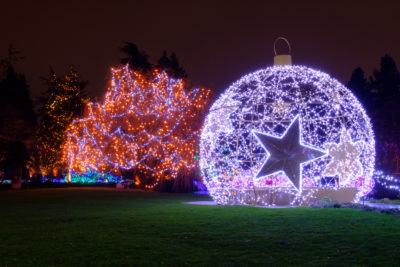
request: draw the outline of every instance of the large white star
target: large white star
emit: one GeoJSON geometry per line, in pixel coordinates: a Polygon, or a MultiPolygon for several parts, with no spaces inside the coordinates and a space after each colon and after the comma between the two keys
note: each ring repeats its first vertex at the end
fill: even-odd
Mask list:
{"type": "Polygon", "coordinates": [[[301,124],[298,115],[295,118],[282,136],[280,137],[271,136],[266,134],[253,131],[254,134],[262,146],[269,155],[256,177],[256,179],[278,172],[283,172],[298,192],[302,192],[302,165],[306,163],[326,155],[326,153],[317,149],[305,145],[301,143],[301,124]]]}
{"type": "Polygon", "coordinates": [[[323,171],[323,175],[328,176],[332,176],[339,175],[339,183],[341,186],[348,185],[354,176],[361,175],[363,172],[363,168],[361,163],[359,157],[362,152],[364,142],[360,141],[353,143],[349,134],[346,130],[342,130],[339,144],[335,143],[328,143],[327,146],[328,154],[333,158],[331,162],[327,165],[326,169],[323,171]]]}

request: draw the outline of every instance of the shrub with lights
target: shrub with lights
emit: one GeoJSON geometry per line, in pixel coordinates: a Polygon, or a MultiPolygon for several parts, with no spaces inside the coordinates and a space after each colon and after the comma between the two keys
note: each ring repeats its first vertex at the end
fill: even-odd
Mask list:
{"type": "Polygon", "coordinates": [[[389,175],[380,170],[375,170],[374,173],[373,177],[376,183],[376,186],[368,197],[377,198],[390,198],[394,199],[396,198],[400,199],[400,179],[398,174],[396,175],[389,175]]]}
{"type": "Polygon", "coordinates": [[[142,178],[147,177],[146,188],[152,188],[162,179],[170,179],[192,172],[197,163],[195,159],[204,108],[210,91],[202,88],[187,90],[182,79],[171,79],[166,73],[156,70],[152,73],[145,75],[131,70],[127,65],[120,68],[112,69],[111,85],[106,94],[104,101],[97,103],[89,103],[83,118],[73,121],[68,130],[66,141],[63,147],[63,156],[68,165],[70,171],[77,173],[95,172],[103,174],[110,173],[118,175],[127,170],[132,170],[142,178]]]}
{"type": "Polygon", "coordinates": [[[68,182],[80,184],[95,184],[102,183],[100,184],[106,183],[104,184],[111,183],[121,183],[123,180],[121,176],[114,175],[107,173],[100,173],[92,171],[88,171],[83,173],[78,173],[72,172],[65,178],[67,178],[65,182],[69,181],[68,182]]]}
{"type": "Polygon", "coordinates": [[[347,88],[325,73],[303,66],[293,66],[289,64],[269,67],[244,76],[228,88],[211,107],[201,134],[200,151],[200,164],[204,182],[215,201],[221,204],[274,205],[286,204],[305,205],[322,197],[341,198],[341,194],[347,196],[347,200],[354,201],[369,193],[374,185],[373,177],[375,154],[375,145],[374,136],[370,120],[361,104],[347,88]]]}

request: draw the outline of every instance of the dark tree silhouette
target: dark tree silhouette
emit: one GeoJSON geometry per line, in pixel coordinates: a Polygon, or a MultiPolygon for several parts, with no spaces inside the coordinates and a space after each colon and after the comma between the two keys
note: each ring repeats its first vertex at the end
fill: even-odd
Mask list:
{"type": "Polygon", "coordinates": [[[166,49],[165,51],[164,49],[163,54],[158,61],[157,67],[161,69],[166,69],[170,67],[170,59],[168,57],[166,49]]]}
{"type": "Polygon", "coordinates": [[[27,170],[26,165],[30,158],[30,154],[28,150],[27,146],[24,142],[20,141],[12,140],[6,140],[2,138],[0,140],[0,168],[4,173],[4,178],[11,179],[14,184],[20,182],[23,177],[27,178],[27,170]]]}
{"type": "Polygon", "coordinates": [[[180,65],[177,57],[175,53],[172,53],[170,59],[168,56],[166,50],[164,50],[163,54],[159,60],[158,61],[157,68],[165,70],[170,76],[177,79],[178,78],[182,79],[187,78],[187,75],[185,71],[180,65]]]}
{"type": "Polygon", "coordinates": [[[381,58],[380,70],[374,70],[372,78],[370,76],[371,91],[373,95],[374,106],[372,114],[377,138],[377,157],[378,155],[377,165],[386,171],[393,172],[399,172],[400,152],[400,116],[399,118],[400,108],[399,104],[400,98],[400,74],[394,61],[390,56],[386,55],[381,58]]]}
{"type": "Polygon", "coordinates": [[[375,123],[384,131],[392,131],[399,127],[400,122],[400,118],[398,115],[400,108],[398,104],[400,100],[400,74],[394,61],[390,56],[386,55],[381,58],[380,70],[374,70],[373,74],[370,78],[370,86],[371,98],[374,103],[373,104],[372,117],[375,118],[375,123]]]}
{"type": "Polygon", "coordinates": [[[81,81],[79,73],[71,66],[69,72],[62,78],[58,77],[51,69],[49,78],[45,79],[47,87],[46,91],[40,100],[41,106],[39,110],[39,114],[40,122],[37,134],[37,142],[40,169],[41,173],[47,175],[51,174],[53,169],[61,166],[61,154],[62,146],[67,128],[72,121],[83,114],[84,107],[88,100],[85,95],[84,90],[87,83],[81,81]]]}
{"type": "Polygon", "coordinates": [[[130,68],[133,70],[139,71],[143,73],[145,73],[151,70],[153,66],[150,64],[149,59],[148,61],[149,57],[144,51],[139,51],[138,47],[134,44],[129,42],[126,42],[122,48],[121,49],[121,50],[127,57],[121,59],[121,63],[124,64],[129,64],[130,68]]]}
{"type": "Polygon", "coordinates": [[[353,92],[367,109],[368,109],[368,111],[371,106],[371,95],[369,83],[365,77],[364,72],[361,67],[357,67],[357,68],[353,70],[350,80],[346,85],[349,89],[350,88],[353,92]]]}
{"type": "Polygon", "coordinates": [[[2,75],[5,76],[9,67],[12,66],[12,62],[13,63],[21,60],[25,58],[19,54],[21,54],[19,50],[18,50],[12,45],[10,45],[8,51],[8,56],[5,58],[0,60],[0,67],[2,70],[2,75]]]}
{"type": "Polygon", "coordinates": [[[3,76],[0,81],[0,167],[7,178],[18,180],[22,179],[22,174],[26,172],[26,165],[29,158],[28,150],[32,147],[33,139],[33,134],[36,124],[36,116],[33,107],[28,84],[24,75],[16,73],[12,63],[22,58],[16,55],[19,53],[10,46],[9,54],[6,59],[1,60],[1,65],[3,76]]]}
{"type": "Polygon", "coordinates": [[[381,58],[380,69],[374,71],[368,82],[365,80],[363,71],[359,68],[355,69],[347,86],[351,88],[354,92],[365,105],[372,121],[376,138],[376,153],[377,151],[376,163],[377,167],[388,172],[400,172],[400,116],[398,116],[400,109],[399,103],[400,99],[400,75],[395,62],[388,54],[381,58]]]}
{"type": "Polygon", "coordinates": [[[374,75],[370,77],[370,81],[372,92],[377,95],[378,104],[383,105],[387,105],[388,101],[392,102],[399,99],[400,93],[400,74],[394,61],[389,55],[386,55],[381,58],[381,63],[380,70],[374,70],[373,74],[374,75]]]}

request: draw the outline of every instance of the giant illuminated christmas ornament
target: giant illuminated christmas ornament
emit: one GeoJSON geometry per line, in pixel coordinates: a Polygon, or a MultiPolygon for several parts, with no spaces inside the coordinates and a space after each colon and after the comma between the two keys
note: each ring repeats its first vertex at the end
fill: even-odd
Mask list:
{"type": "Polygon", "coordinates": [[[200,164],[204,182],[215,201],[220,204],[273,205],[306,205],[321,198],[326,197],[343,202],[357,201],[360,197],[369,193],[374,185],[373,175],[375,155],[375,143],[371,123],[362,106],[353,94],[343,85],[325,73],[303,66],[292,66],[290,55],[275,56],[275,65],[244,76],[225,90],[212,106],[207,116],[201,133],[200,150],[200,164]]]}
{"type": "Polygon", "coordinates": [[[64,146],[64,159],[70,171],[84,177],[86,173],[105,173],[118,174],[125,170],[132,170],[143,178],[148,178],[147,187],[151,188],[161,179],[171,179],[192,172],[198,163],[196,159],[198,141],[204,110],[210,91],[205,89],[199,88],[187,90],[183,80],[170,78],[166,73],[157,70],[145,75],[131,70],[128,66],[112,69],[111,85],[107,92],[103,101],[96,103],[89,103],[83,118],[73,121],[68,129],[64,146]]]}

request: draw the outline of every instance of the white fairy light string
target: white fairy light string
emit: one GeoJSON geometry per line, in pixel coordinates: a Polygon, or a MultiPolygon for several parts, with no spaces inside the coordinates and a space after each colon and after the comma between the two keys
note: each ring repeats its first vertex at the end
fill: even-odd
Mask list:
{"type": "Polygon", "coordinates": [[[393,191],[397,193],[400,193],[400,178],[395,176],[390,175],[386,175],[383,171],[377,170],[375,170],[374,175],[375,176],[373,176],[377,183],[378,183],[385,189],[393,191]]]}
{"type": "Polygon", "coordinates": [[[212,106],[207,116],[201,133],[200,148],[200,165],[204,182],[215,201],[221,204],[238,204],[267,205],[276,204],[284,194],[291,195],[291,204],[300,204],[308,199],[317,189],[324,188],[335,190],[346,188],[357,188],[356,200],[370,192],[374,184],[373,176],[375,156],[375,142],[371,123],[361,104],[347,88],[327,74],[302,66],[293,66],[285,65],[271,67],[248,74],[230,86],[212,106]],[[301,193],[297,192],[284,173],[276,173],[257,179],[255,177],[269,156],[251,132],[257,132],[279,137],[285,132],[296,116],[301,118],[301,140],[306,145],[326,152],[327,156],[302,164],[302,187],[308,189],[301,193]],[[345,154],[351,152],[346,158],[332,152],[338,148],[345,154]],[[332,185],[326,182],[328,178],[337,181],[332,185]],[[338,168],[343,168],[339,173],[338,168]]]}

